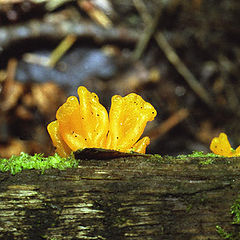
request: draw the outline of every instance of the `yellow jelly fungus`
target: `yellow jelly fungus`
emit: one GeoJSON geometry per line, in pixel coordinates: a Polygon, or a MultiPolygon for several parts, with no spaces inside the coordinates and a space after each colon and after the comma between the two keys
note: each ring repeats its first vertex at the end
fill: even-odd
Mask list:
{"type": "Polygon", "coordinates": [[[85,87],[81,86],[78,89],[79,100],[73,96],[69,97],[65,103],[57,110],[56,117],[57,120],[50,123],[47,128],[48,131],[58,154],[63,157],[67,157],[72,151],[85,148],[102,148],[120,151],[123,152],[132,152],[145,153],[147,147],[150,143],[149,137],[145,137],[138,141],[143,132],[147,122],[153,120],[157,113],[153,106],[149,103],[144,101],[139,95],[132,93],[124,97],[117,95],[113,96],[109,116],[106,110],[99,102],[98,96],[94,93],[89,92],[85,87]]]}
{"type": "Polygon", "coordinates": [[[226,134],[224,133],[220,133],[219,137],[215,137],[211,142],[210,146],[210,150],[214,153],[222,156],[229,157],[233,157],[240,156],[240,146],[235,150],[231,148],[231,146],[229,142],[226,134]]]}

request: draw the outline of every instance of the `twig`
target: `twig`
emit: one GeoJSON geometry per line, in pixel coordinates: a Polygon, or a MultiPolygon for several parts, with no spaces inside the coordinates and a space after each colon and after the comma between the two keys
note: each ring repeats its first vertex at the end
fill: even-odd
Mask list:
{"type": "Polygon", "coordinates": [[[101,10],[96,7],[92,2],[85,0],[78,0],[78,4],[95,22],[99,24],[105,28],[109,28],[113,26],[112,22],[108,16],[101,10]]]}
{"type": "Polygon", "coordinates": [[[15,58],[11,58],[10,60],[9,58],[7,69],[7,85],[11,84],[10,85],[14,82],[16,70],[18,62],[17,61],[15,58]]]}
{"type": "Polygon", "coordinates": [[[0,0],[0,4],[11,4],[23,2],[25,0],[0,0]]]}
{"type": "MultiPolygon", "coordinates": [[[[7,74],[5,70],[0,70],[0,84],[2,83],[3,82],[6,80],[7,76],[7,74]]],[[[0,86],[0,94],[1,92],[1,88],[2,90],[1,85],[0,86]]]]}
{"type": "Polygon", "coordinates": [[[54,67],[59,60],[74,43],[76,40],[76,36],[74,35],[68,35],[67,37],[63,39],[60,43],[53,51],[49,57],[39,55],[31,53],[27,53],[23,55],[23,58],[25,62],[41,65],[42,66],[54,68],[54,67]]]}
{"type": "Polygon", "coordinates": [[[76,36],[72,35],[68,35],[54,50],[51,54],[50,58],[49,59],[48,65],[53,68],[58,61],[64,54],[74,43],[76,40],[76,36]]]}
{"type": "Polygon", "coordinates": [[[0,112],[2,111],[6,111],[10,109],[14,106],[19,98],[20,94],[21,96],[23,92],[22,84],[18,82],[15,82],[15,76],[17,65],[18,63],[16,59],[12,58],[13,59],[9,59],[7,69],[7,76],[2,92],[2,97],[3,95],[2,101],[0,107],[0,112]]]}
{"type": "Polygon", "coordinates": [[[0,27],[0,52],[18,41],[22,41],[30,39],[35,39],[40,37],[47,39],[52,39],[58,41],[63,38],[70,34],[72,34],[79,38],[91,38],[97,42],[102,43],[106,42],[119,41],[123,43],[131,44],[136,43],[139,37],[139,33],[133,30],[128,29],[124,28],[112,28],[106,29],[96,24],[87,21],[83,22],[63,21],[49,22],[45,21],[33,20],[26,23],[16,25],[4,27],[0,27]]]}
{"type": "Polygon", "coordinates": [[[164,33],[158,32],[155,36],[155,38],[159,46],[165,54],[165,55],[169,61],[170,62],[171,62],[179,73],[184,79],[192,89],[204,102],[210,106],[213,106],[213,102],[206,90],[203,87],[200,83],[195,77],[181,60],[174,50],[170,45],[163,34],[164,33]]]}
{"type": "Polygon", "coordinates": [[[227,107],[231,109],[231,110],[239,115],[240,114],[239,109],[239,99],[235,91],[235,87],[233,85],[229,80],[229,78],[227,75],[228,73],[232,73],[233,64],[227,57],[220,55],[218,59],[219,64],[220,66],[219,68],[225,85],[227,85],[225,89],[228,103],[227,107]]]}
{"type": "Polygon", "coordinates": [[[47,67],[49,64],[49,57],[33,53],[26,53],[24,54],[23,54],[22,58],[25,62],[38,65],[47,67]]]}
{"type": "MultiPolygon", "coordinates": [[[[52,1],[45,0],[46,4],[46,9],[49,11],[54,11],[54,10],[67,2],[69,2],[72,0],[50,0],[52,1]]],[[[33,0],[36,2],[39,0],[33,0]]]]}
{"type": "Polygon", "coordinates": [[[153,129],[149,132],[146,135],[150,137],[151,140],[155,140],[155,139],[159,138],[164,135],[175,126],[182,121],[188,117],[189,113],[189,111],[188,110],[183,108],[184,109],[181,109],[169,117],[166,121],[162,122],[159,126],[153,129]]]}
{"type": "Polygon", "coordinates": [[[144,22],[146,23],[150,23],[152,19],[148,12],[148,11],[144,3],[142,2],[144,1],[134,0],[133,1],[133,2],[138,12],[141,13],[141,16],[144,22]]]}
{"type": "MultiPolygon", "coordinates": [[[[212,100],[210,96],[204,88],[191,72],[187,67],[181,60],[175,51],[170,45],[164,35],[164,34],[158,31],[154,36],[159,46],[164,53],[167,58],[173,65],[178,72],[188,84],[192,89],[207,105],[211,107],[214,105],[212,100]]],[[[135,5],[139,7],[136,7],[143,20],[151,19],[151,17],[149,13],[147,16],[147,10],[142,0],[134,0],[135,5]]]]}
{"type": "Polygon", "coordinates": [[[139,39],[137,45],[133,54],[133,60],[135,61],[139,59],[143,53],[146,47],[152,36],[155,32],[158,24],[161,13],[161,9],[158,9],[157,13],[155,17],[155,18],[150,21],[149,20],[146,28],[139,39]]]}

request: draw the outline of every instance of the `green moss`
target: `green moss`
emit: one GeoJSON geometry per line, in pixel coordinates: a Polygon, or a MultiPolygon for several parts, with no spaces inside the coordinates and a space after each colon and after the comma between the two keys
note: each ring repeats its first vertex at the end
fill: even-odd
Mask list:
{"type": "Polygon", "coordinates": [[[233,216],[233,222],[231,223],[236,224],[240,224],[240,198],[238,199],[237,199],[231,207],[231,213],[233,216]]]}
{"type": "Polygon", "coordinates": [[[180,159],[185,158],[190,158],[188,157],[192,158],[190,157],[197,158],[202,158],[200,157],[209,158],[213,158],[220,157],[220,156],[213,153],[205,153],[202,151],[193,151],[193,153],[185,155],[178,155],[177,158],[182,158],[180,159]]]}
{"type": "Polygon", "coordinates": [[[227,232],[221,227],[217,225],[216,228],[217,232],[220,236],[221,237],[224,239],[229,240],[234,240],[235,238],[234,239],[232,234],[227,232]]]}
{"type": "Polygon", "coordinates": [[[206,165],[213,164],[217,158],[222,158],[222,156],[214,154],[215,153],[205,153],[201,151],[193,151],[193,153],[185,155],[180,155],[176,156],[177,159],[186,160],[193,159],[191,160],[198,159],[198,163],[201,165],[206,165]]]}
{"type": "Polygon", "coordinates": [[[11,158],[7,159],[0,158],[0,172],[5,172],[10,171],[13,175],[26,169],[34,169],[41,170],[42,174],[46,169],[55,168],[62,170],[63,170],[67,168],[75,167],[78,165],[78,161],[74,158],[72,157],[66,158],[62,158],[57,154],[53,155],[55,156],[43,157],[43,154],[36,154],[32,156],[23,152],[18,156],[13,155],[11,158]]]}
{"type": "Polygon", "coordinates": [[[239,240],[240,238],[240,233],[239,229],[240,221],[240,196],[233,204],[231,207],[230,212],[233,218],[232,224],[235,226],[235,230],[234,233],[229,233],[225,231],[222,227],[217,225],[216,228],[217,232],[223,239],[230,240],[239,240]]]}
{"type": "Polygon", "coordinates": [[[151,161],[156,161],[160,163],[161,161],[162,163],[163,157],[161,155],[157,154],[153,154],[153,156],[152,154],[150,158],[146,158],[151,161]]]}
{"type": "Polygon", "coordinates": [[[202,160],[198,163],[201,165],[206,165],[213,164],[214,163],[214,159],[210,158],[202,160]]]}
{"type": "Polygon", "coordinates": [[[187,207],[186,211],[187,213],[190,212],[191,208],[192,210],[193,205],[191,204],[190,203],[187,207]]]}

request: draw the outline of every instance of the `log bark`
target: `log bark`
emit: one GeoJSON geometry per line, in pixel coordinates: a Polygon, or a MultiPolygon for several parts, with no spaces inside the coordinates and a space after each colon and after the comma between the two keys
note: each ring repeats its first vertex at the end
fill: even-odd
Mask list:
{"type": "Polygon", "coordinates": [[[48,170],[43,174],[36,170],[27,170],[13,176],[8,173],[0,173],[0,239],[141,239],[176,239],[192,239],[196,240],[203,239],[221,239],[216,230],[216,224],[228,230],[231,229],[231,223],[232,219],[229,210],[238,195],[240,187],[240,158],[225,159],[221,158],[215,159],[213,164],[206,165],[202,164],[203,158],[191,158],[183,159],[166,157],[162,159],[154,156],[150,158],[137,156],[105,160],[80,160],[79,167],[62,171],[57,169],[48,170]]]}

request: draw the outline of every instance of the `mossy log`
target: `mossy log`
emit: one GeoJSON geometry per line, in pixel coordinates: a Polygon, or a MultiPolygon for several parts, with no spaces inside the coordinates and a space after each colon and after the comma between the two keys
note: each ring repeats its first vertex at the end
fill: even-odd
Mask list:
{"type": "Polygon", "coordinates": [[[135,156],[104,160],[80,160],[79,167],[65,170],[51,169],[42,174],[37,170],[25,170],[15,175],[8,173],[0,173],[0,239],[127,239],[165,239],[178,240],[221,239],[216,230],[216,224],[227,230],[231,230],[231,222],[230,207],[237,198],[240,187],[240,158],[233,158],[229,159],[219,158],[213,159],[212,164],[204,164],[207,158],[187,158],[183,159],[170,157],[160,158],[156,156],[148,157],[135,156]]]}

